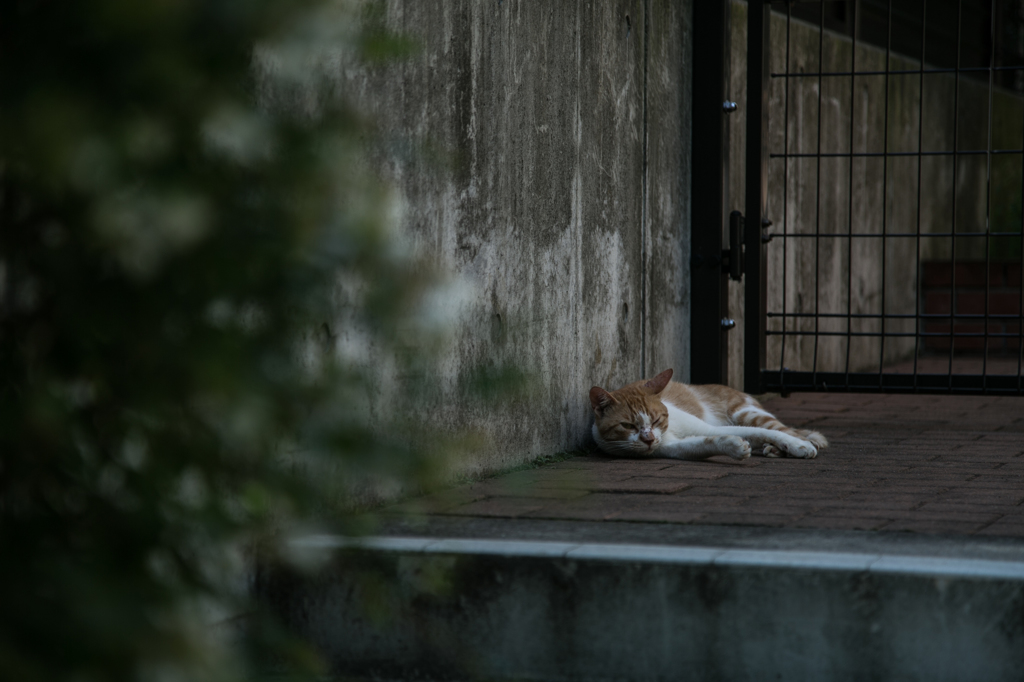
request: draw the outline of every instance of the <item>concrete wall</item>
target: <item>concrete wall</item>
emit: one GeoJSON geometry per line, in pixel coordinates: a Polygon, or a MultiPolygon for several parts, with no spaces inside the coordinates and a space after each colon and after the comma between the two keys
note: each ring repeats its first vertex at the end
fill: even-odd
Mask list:
{"type": "Polygon", "coordinates": [[[656,0],[537,3],[524,0],[387,0],[387,26],[416,40],[419,48],[409,60],[348,75],[344,87],[359,93],[365,108],[393,143],[378,161],[406,200],[405,227],[417,245],[466,284],[469,295],[431,418],[442,423],[482,430],[492,441],[467,468],[471,471],[492,470],[582,445],[588,437],[590,410],[587,394],[593,383],[614,388],[670,366],[684,379],[689,368],[689,177],[690,3],[656,0]],[[466,402],[458,391],[459,374],[477,365],[526,369],[537,381],[527,398],[494,409],[466,402]]]}
{"type": "MultiPolygon", "coordinates": [[[[820,152],[876,152],[917,152],[920,121],[922,149],[928,152],[954,149],[954,112],[958,112],[957,149],[986,150],[990,128],[994,149],[1021,149],[1021,96],[1000,90],[993,91],[990,127],[988,83],[961,77],[958,96],[952,74],[925,75],[923,98],[918,74],[889,76],[888,101],[884,76],[857,77],[854,89],[848,77],[823,78],[821,90],[820,152]],[[888,105],[887,143],[885,120],[888,105]]],[[[923,156],[919,174],[917,156],[888,158],[822,159],[819,167],[816,159],[790,159],[785,197],[786,165],[781,158],[769,163],[769,214],[776,232],[846,234],[882,233],[905,233],[916,233],[919,215],[922,233],[951,232],[953,225],[954,170],[952,156],[923,156]],[[815,188],[820,173],[820,204],[815,188]]],[[[886,239],[854,239],[828,238],[775,239],[768,246],[768,310],[793,312],[847,313],[848,300],[852,313],[914,314],[918,299],[917,267],[919,242],[914,238],[886,239]]],[[[769,149],[778,154],[788,142],[789,153],[815,153],[819,142],[818,78],[789,79],[787,110],[786,79],[771,79],[769,149]]],[[[746,47],[747,2],[731,2],[729,96],[741,105],[729,121],[728,210],[744,210],[746,47]]],[[[811,371],[816,353],[818,371],[845,371],[848,344],[844,337],[820,338],[816,346],[813,337],[787,337],[784,359],[779,337],[768,337],[768,367],[811,371]]],[[[956,181],[956,233],[983,232],[986,226],[988,159],[983,155],[959,157],[956,181]]],[[[1020,220],[1020,156],[993,156],[992,229],[1020,220]]],[[[849,370],[878,370],[881,358],[886,365],[913,355],[913,339],[885,340],[884,355],[877,338],[859,337],[849,343],[849,370]]],[[[789,26],[789,72],[818,72],[819,34],[817,27],[794,19],[789,26]]],[[[742,386],[742,284],[730,283],[730,314],[739,323],[730,335],[730,385],[742,386]]],[[[823,71],[848,71],[851,67],[852,44],[849,37],[826,32],[821,43],[823,71]]],[[[786,71],[786,15],[771,14],[771,71],[786,71]]],[[[954,245],[950,236],[920,239],[920,261],[949,259],[954,245]]],[[[885,50],[858,42],[855,62],[857,71],[885,70],[885,50]]],[[[985,260],[984,239],[957,237],[956,260],[985,260]]],[[[847,332],[846,318],[819,321],[821,332],[847,332]]],[[[918,69],[918,61],[893,54],[890,70],[918,69]]],[[[882,327],[877,320],[853,321],[852,332],[879,332],[882,327]]],[[[914,320],[888,321],[885,332],[914,332],[914,320]]],[[[787,323],[787,329],[814,330],[813,319],[787,323]]],[[[769,329],[781,329],[780,319],[769,320],[769,329]]]]}

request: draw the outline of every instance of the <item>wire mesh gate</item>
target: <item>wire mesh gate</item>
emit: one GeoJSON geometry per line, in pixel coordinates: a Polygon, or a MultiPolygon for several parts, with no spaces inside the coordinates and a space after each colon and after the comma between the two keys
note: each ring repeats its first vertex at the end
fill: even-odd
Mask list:
{"type": "Polygon", "coordinates": [[[840,390],[1024,394],[1024,251],[1021,247],[1024,186],[1024,4],[1019,0],[881,0],[752,2],[748,9],[746,257],[745,385],[748,391],[840,390]]]}

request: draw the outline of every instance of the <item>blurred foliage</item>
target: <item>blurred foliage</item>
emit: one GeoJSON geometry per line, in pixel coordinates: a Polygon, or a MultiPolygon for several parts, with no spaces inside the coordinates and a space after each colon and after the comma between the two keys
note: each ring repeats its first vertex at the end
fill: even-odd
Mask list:
{"type": "MultiPolygon", "coordinates": [[[[439,278],[393,234],[395,200],[368,170],[365,150],[375,132],[345,101],[325,64],[377,62],[408,51],[411,45],[385,31],[380,5],[306,0],[93,0],[68,4],[43,0],[7,0],[0,5],[0,614],[0,680],[162,680],[230,679],[247,674],[232,654],[233,617],[246,613],[246,551],[272,531],[316,519],[352,520],[344,511],[368,479],[381,485],[426,484],[436,476],[448,444],[410,417],[427,388],[431,354],[444,338],[444,323],[430,305],[439,278]]],[[[317,670],[310,653],[281,646],[279,655],[317,670]]]]}

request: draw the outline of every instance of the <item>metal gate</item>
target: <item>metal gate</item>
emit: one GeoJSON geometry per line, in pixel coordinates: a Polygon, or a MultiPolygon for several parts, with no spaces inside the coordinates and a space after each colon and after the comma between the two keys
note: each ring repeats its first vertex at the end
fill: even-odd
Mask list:
{"type": "Polygon", "coordinates": [[[792,2],[751,1],[748,6],[747,132],[745,226],[741,227],[745,254],[745,387],[749,392],[827,390],[1023,394],[1024,251],[1021,247],[1024,186],[1024,4],[1018,0],[868,0],[792,2]]]}

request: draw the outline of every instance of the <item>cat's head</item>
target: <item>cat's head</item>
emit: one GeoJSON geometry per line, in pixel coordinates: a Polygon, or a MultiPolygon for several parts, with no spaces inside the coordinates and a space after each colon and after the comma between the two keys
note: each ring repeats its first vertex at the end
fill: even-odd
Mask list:
{"type": "Polygon", "coordinates": [[[609,392],[597,386],[591,388],[590,397],[595,419],[593,435],[601,449],[610,454],[620,454],[628,456],[642,456],[652,454],[660,445],[668,424],[668,411],[658,396],[667,386],[674,372],[669,369],[648,380],[634,383],[615,391],[609,392]]]}

